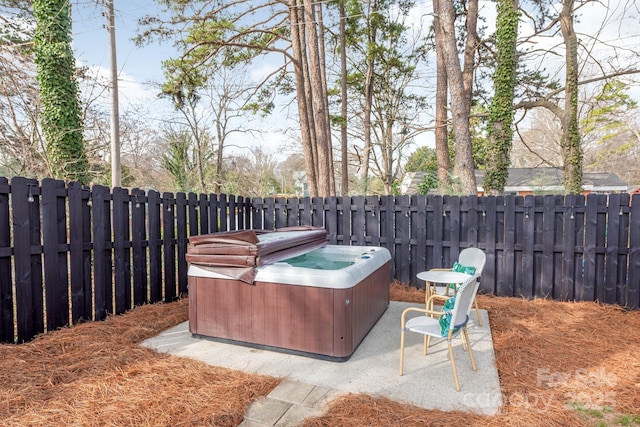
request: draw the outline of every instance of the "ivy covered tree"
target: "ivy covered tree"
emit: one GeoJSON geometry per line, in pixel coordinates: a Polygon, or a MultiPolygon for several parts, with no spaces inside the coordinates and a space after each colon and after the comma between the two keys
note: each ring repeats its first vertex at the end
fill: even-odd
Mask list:
{"type": "Polygon", "coordinates": [[[35,60],[42,107],[40,120],[47,147],[47,159],[50,172],[53,177],[68,180],[75,180],[85,183],[89,182],[88,163],[84,149],[82,131],[83,127],[78,86],[75,77],[75,60],[71,46],[71,5],[69,0],[34,0],[33,5],[36,27],[34,38],[35,60]]]}
{"type": "Polygon", "coordinates": [[[486,173],[483,185],[486,192],[490,194],[502,193],[508,176],[508,169],[510,165],[510,153],[512,144],[514,111],[513,105],[516,82],[516,70],[518,63],[516,49],[519,12],[516,0],[497,0],[497,27],[495,35],[497,52],[497,60],[495,72],[493,77],[495,93],[489,108],[488,129],[488,159],[486,173]]]}

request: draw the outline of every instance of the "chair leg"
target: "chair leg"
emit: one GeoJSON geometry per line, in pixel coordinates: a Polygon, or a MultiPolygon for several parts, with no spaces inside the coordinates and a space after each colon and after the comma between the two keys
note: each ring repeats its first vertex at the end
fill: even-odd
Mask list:
{"type": "Polygon", "coordinates": [[[477,316],[479,326],[483,326],[481,315],[478,306],[477,301],[474,297],[474,305],[477,316]]]}
{"type": "Polygon", "coordinates": [[[451,340],[449,338],[448,343],[448,347],[449,355],[451,362],[454,379],[455,383],[456,391],[460,391],[460,386],[458,378],[456,366],[454,358],[451,340]]]}
{"type": "Polygon", "coordinates": [[[469,337],[468,332],[465,328],[462,332],[464,339],[466,342],[468,350],[472,365],[472,369],[476,372],[477,368],[474,356],[472,350],[469,337]]]}
{"type": "Polygon", "coordinates": [[[425,335],[424,338],[424,355],[427,355],[428,351],[428,348],[430,344],[430,339],[431,337],[427,335],[425,335]]]}
{"type": "Polygon", "coordinates": [[[401,330],[401,340],[400,347],[401,345],[400,352],[400,358],[399,375],[402,376],[403,374],[403,364],[404,354],[405,336],[405,332],[401,330]]]}

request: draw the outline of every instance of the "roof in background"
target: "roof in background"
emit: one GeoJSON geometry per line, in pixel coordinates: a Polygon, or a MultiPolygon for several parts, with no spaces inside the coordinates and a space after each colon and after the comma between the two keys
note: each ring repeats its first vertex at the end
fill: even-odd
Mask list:
{"type": "MultiPolygon", "coordinates": [[[[563,191],[563,172],[561,168],[542,167],[540,168],[510,168],[505,188],[504,193],[528,191],[552,192],[563,191]]],[[[583,189],[587,191],[610,192],[623,192],[628,191],[628,184],[620,179],[615,173],[601,172],[584,172],[583,177],[583,189]]],[[[404,194],[418,194],[418,186],[423,180],[426,172],[410,172],[405,175],[401,187],[404,194]]],[[[478,191],[483,191],[482,184],[485,174],[485,170],[475,170],[478,191]]]]}

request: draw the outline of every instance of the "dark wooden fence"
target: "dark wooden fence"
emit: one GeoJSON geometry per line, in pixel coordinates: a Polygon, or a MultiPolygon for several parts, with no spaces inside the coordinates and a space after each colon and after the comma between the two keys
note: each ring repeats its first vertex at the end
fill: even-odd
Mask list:
{"type": "Polygon", "coordinates": [[[545,297],[561,300],[595,300],[636,309],[640,306],[640,196],[624,194],[576,196],[509,196],[499,197],[411,196],[253,199],[223,195],[171,193],[93,186],[90,190],[77,184],[48,179],[41,182],[17,177],[10,181],[0,177],[0,342],[23,342],[42,332],[86,320],[101,320],[109,313],[120,314],[136,305],[172,300],[187,292],[187,264],[184,259],[189,236],[236,229],[273,229],[298,225],[325,226],[331,244],[384,246],[392,252],[392,278],[423,288],[415,274],[429,268],[450,266],[462,248],[473,246],[486,250],[487,262],[480,290],[502,296],[545,297]]]}

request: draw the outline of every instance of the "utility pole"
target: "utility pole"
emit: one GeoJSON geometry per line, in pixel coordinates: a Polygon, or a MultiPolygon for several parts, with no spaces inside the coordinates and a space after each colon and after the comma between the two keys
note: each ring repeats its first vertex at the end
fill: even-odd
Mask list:
{"type": "Polygon", "coordinates": [[[111,88],[111,110],[110,114],[111,146],[111,165],[112,177],[111,184],[112,188],[121,186],[120,140],[119,117],[118,82],[118,74],[116,48],[115,23],[114,10],[114,0],[107,0],[107,11],[110,55],[111,81],[110,90],[111,88]]]}

